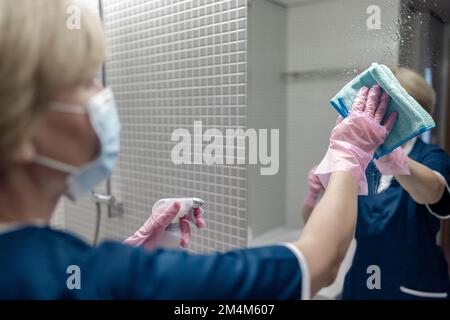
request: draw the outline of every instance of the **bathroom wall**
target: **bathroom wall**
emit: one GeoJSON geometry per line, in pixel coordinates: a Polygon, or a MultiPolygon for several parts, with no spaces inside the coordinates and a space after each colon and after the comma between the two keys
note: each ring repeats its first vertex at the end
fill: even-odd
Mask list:
{"type": "Polygon", "coordinates": [[[65,227],[65,223],[64,204],[64,200],[60,200],[52,216],[50,223],[51,226],[56,229],[64,229],[65,227]]]}
{"type": "MultiPolygon", "coordinates": [[[[146,220],[155,201],[163,197],[192,196],[200,197],[207,201],[205,216],[208,225],[206,229],[200,231],[194,230],[190,249],[197,252],[207,252],[245,246],[247,241],[247,192],[246,167],[242,165],[176,165],[172,163],[170,154],[175,142],[171,142],[171,133],[178,128],[185,128],[192,132],[194,120],[202,121],[204,129],[246,128],[247,122],[246,89],[247,0],[189,0],[185,1],[109,0],[103,2],[104,23],[110,46],[110,56],[106,64],[106,82],[114,90],[123,127],[121,138],[122,150],[118,165],[111,178],[112,194],[124,205],[124,216],[109,218],[103,208],[101,227],[101,239],[110,238],[121,240],[132,234],[146,220]]],[[[92,239],[96,215],[95,207],[89,198],[78,204],[65,203],[65,227],[87,239],[92,239]]]]}
{"type": "Polygon", "coordinates": [[[248,88],[249,93],[248,104],[248,127],[255,128],[280,129],[279,161],[279,172],[274,175],[261,175],[259,166],[248,166],[248,210],[250,233],[251,237],[257,237],[274,228],[285,225],[285,182],[286,154],[285,150],[286,130],[286,87],[282,75],[286,68],[286,27],[287,9],[276,3],[264,0],[252,1],[249,8],[248,43],[248,88]]]}

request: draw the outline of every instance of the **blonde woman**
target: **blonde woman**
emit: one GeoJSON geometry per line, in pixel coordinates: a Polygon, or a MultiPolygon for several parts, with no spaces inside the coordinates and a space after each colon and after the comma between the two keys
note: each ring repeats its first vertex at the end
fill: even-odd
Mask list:
{"type": "MultiPolygon", "coordinates": [[[[331,134],[329,152],[340,167],[331,169],[328,189],[314,211],[300,239],[292,243],[206,255],[191,255],[186,252],[165,250],[148,251],[143,248],[109,241],[93,248],[71,234],[50,230],[48,223],[58,200],[63,194],[75,201],[108,176],[113,168],[119,151],[120,124],[111,90],[103,88],[93,79],[105,59],[106,45],[100,22],[80,1],[56,0],[0,0],[0,253],[0,299],[201,299],[259,299],[263,298],[284,299],[306,298],[331,282],[351,240],[356,221],[356,204],[358,184],[364,178],[357,175],[365,169],[374,152],[387,136],[395,121],[395,115],[390,115],[384,126],[380,123],[386,109],[387,97],[380,98],[380,88],[363,88],[356,99],[350,117],[339,122],[331,134]],[[66,29],[67,7],[73,3],[81,7],[81,29],[66,29]],[[336,151],[343,144],[358,151],[361,157],[357,159],[345,150],[336,151]],[[371,141],[358,141],[362,131],[371,141]],[[76,281],[67,277],[76,272],[80,278],[76,281]]],[[[148,223],[164,228],[181,206],[175,202],[148,223]]],[[[146,224],[144,233],[151,229],[146,224]]],[[[152,234],[138,234],[145,237],[152,234]]]]}
{"type": "MultiPolygon", "coordinates": [[[[425,143],[420,139],[414,138],[392,153],[369,165],[367,173],[368,182],[373,194],[358,197],[358,219],[355,237],[357,242],[357,247],[351,268],[346,276],[343,295],[343,299],[447,299],[450,288],[446,262],[443,250],[436,240],[440,229],[441,221],[450,218],[450,208],[448,204],[449,193],[448,184],[450,177],[450,158],[439,146],[425,143]],[[381,171],[381,177],[376,171],[381,171]]],[[[435,102],[435,92],[418,73],[406,68],[397,68],[392,71],[406,91],[428,112],[432,115],[435,102]]],[[[317,183],[317,177],[311,172],[308,179],[310,193],[305,200],[303,213],[306,220],[318,196],[323,190],[317,183]]]]}

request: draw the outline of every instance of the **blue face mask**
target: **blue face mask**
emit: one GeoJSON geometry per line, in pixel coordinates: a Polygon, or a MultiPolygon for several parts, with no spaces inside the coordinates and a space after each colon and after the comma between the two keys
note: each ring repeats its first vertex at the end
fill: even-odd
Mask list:
{"type": "Polygon", "coordinates": [[[100,142],[100,151],[98,157],[91,162],[79,168],[61,162],[41,155],[36,156],[35,162],[50,168],[70,174],[67,179],[67,187],[66,196],[74,201],[87,194],[92,191],[95,186],[109,177],[116,163],[120,149],[120,126],[121,128],[115,101],[111,89],[105,88],[90,99],[86,107],[77,105],[71,105],[58,102],[54,102],[51,107],[52,111],[80,114],[88,114],[92,126],[100,142]]]}

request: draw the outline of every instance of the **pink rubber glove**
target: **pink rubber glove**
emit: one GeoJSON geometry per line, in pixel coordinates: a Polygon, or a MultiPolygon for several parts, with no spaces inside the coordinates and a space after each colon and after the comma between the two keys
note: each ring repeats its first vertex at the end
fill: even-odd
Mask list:
{"type": "Polygon", "coordinates": [[[316,170],[315,174],[319,176],[323,186],[326,188],[332,172],[339,171],[344,171],[349,172],[358,183],[358,193],[362,195],[368,195],[368,188],[365,173],[368,164],[372,159],[375,151],[384,141],[387,137],[395,122],[397,117],[397,113],[390,114],[384,125],[380,125],[385,114],[389,97],[385,92],[382,96],[379,84],[369,89],[365,87],[361,88],[356,97],[349,115],[344,119],[339,119],[331,133],[328,151],[316,170]]]}
{"type": "MultiPolygon", "coordinates": [[[[161,206],[154,210],[150,216],[140,229],[133,235],[125,240],[124,243],[134,246],[142,246],[147,249],[151,250],[157,247],[168,225],[173,221],[180,209],[180,203],[176,201],[166,206],[161,206]]],[[[189,223],[193,219],[188,215],[179,218],[181,233],[182,231],[182,237],[180,245],[183,247],[187,247],[190,237],[190,228],[189,223]]],[[[204,228],[206,224],[203,218],[201,208],[195,208],[194,213],[195,223],[198,228],[204,228]]]]}
{"type": "Polygon", "coordinates": [[[389,175],[393,176],[400,175],[410,175],[409,166],[407,160],[407,156],[404,151],[402,147],[399,147],[387,155],[377,160],[374,160],[374,162],[379,171],[384,175],[389,175]]]}
{"type": "Polygon", "coordinates": [[[317,167],[318,166],[314,166],[309,172],[308,177],[308,193],[304,200],[304,204],[310,206],[310,207],[314,207],[320,194],[320,193],[324,191],[324,189],[320,180],[318,176],[314,173],[317,167]]]}
{"type": "Polygon", "coordinates": [[[185,248],[187,247],[191,236],[190,226],[189,222],[195,223],[196,227],[200,229],[206,227],[206,223],[203,218],[203,212],[201,208],[194,208],[193,211],[193,220],[191,215],[186,215],[182,217],[179,219],[180,227],[182,235],[181,244],[182,247],[185,248]]]}

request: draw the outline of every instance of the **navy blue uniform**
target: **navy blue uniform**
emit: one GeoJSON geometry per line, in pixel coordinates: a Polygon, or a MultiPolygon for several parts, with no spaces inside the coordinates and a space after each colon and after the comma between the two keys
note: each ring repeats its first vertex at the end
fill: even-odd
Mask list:
{"type": "MultiPolygon", "coordinates": [[[[366,171],[371,195],[358,197],[358,218],[356,232],[357,247],[352,266],[345,279],[343,299],[386,299],[449,298],[450,288],[447,265],[442,249],[436,243],[437,234],[440,228],[440,220],[435,215],[431,214],[427,207],[416,203],[394,178],[389,188],[377,194],[373,192],[379,181],[379,175],[372,162],[366,171]],[[369,289],[367,283],[368,278],[375,273],[367,268],[373,265],[379,267],[381,289],[369,289]]],[[[450,176],[450,160],[447,154],[437,145],[427,145],[418,138],[409,156],[410,158],[441,174],[448,183],[450,176]]],[[[443,201],[448,201],[448,190],[446,190],[442,201],[429,207],[437,215],[450,215],[450,208],[442,205],[443,201]]]]}
{"type": "Polygon", "coordinates": [[[150,252],[115,242],[106,242],[98,247],[92,247],[74,236],[45,227],[29,226],[0,234],[0,250],[1,254],[0,273],[0,299],[299,299],[301,294],[302,271],[295,253],[283,245],[203,255],[194,255],[183,251],[171,250],[158,250],[150,252]],[[71,267],[79,268],[80,289],[72,288],[76,282],[70,277],[76,275],[77,271],[71,267]]]}

